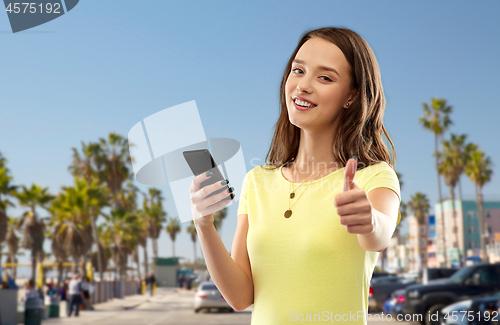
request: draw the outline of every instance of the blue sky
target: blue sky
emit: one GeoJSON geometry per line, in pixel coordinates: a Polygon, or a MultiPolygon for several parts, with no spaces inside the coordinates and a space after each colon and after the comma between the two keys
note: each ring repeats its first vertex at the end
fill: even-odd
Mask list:
{"type": "MultiPolygon", "coordinates": [[[[498,54],[500,50],[500,1],[310,1],[254,1],[250,2],[222,1],[178,1],[81,1],[71,12],[43,25],[15,34],[11,32],[7,14],[0,14],[1,63],[0,77],[0,150],[7,159],[16,184],[48,186],[53,194],[62,186],[72,184],[72,178],[67,169],[71,161],[71,147],[80,148],[81,141],[94,141],[115,131],[125,136],[133,125],[153,113],[195,99],[208,138],[225,137],[238,140],[243,148],[247,170],[252,169],[251,159],[259,159],[263,165],[270,143],[274,124],[278,116],[279,85],[286,63],[302,34],[308,30],[328,26],[347,27],[359,33],[372,48],[379,63],[387,102],[384,123],[396,147],[396,170],[403,175],[402,199],[407,202],[418,190],[429,197],[432,209],[437,200],[437,178],[433,159],[434,136],[419,125],[418,118],[423,115],[422,102],[428,102],[435,96],[445,98],[453,108],[451,133],[468,133],[468,140],[477,143],[494,162],[500,161],[500,152],[496,139],[500,139],[498,94],[500,69],[498,54]]],[[[235,228],[237,204],[233,204],[221,232],[222,241],[230,251],[235,228]]],[[[176,241],[176,255],[193,258],[193,247],[184,228],[176,241]]],[[[500,200],[500,180],[496,172],[483,190],[486,199],[500,200]]],[[[160,256],[171,256],[172,243],[164,231],[159,240],[160,256]]],[[[175,217],[176,211],[169,187],[158,187],[164,192],[167,215],[175,217]]],[[[462,191],[465,198],[475,198],[474,184],[462,176],[462,191]]],[[[23,209],[9,209],[11,216],[21,215],[23,209]]],[[[443,195],[448,196],[449,191],[442,181],[443,195]]],[[[138,184],[141,190],[146,192],[147,186],[138,184]]]]}

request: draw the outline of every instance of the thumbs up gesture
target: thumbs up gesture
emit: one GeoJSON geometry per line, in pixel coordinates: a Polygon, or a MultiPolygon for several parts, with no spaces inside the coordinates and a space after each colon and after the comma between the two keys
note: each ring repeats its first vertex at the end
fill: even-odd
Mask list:
{"type": "Polygon", "coordinates": [[[357,159],[353,156],[348,161],[345,167],[343,188],[343,192],[335,196],[334,204],[340,219],[340,223],[343,224],[348,232],[354,234],[371,234],[374,230],[374,219],[372,211],[372,206],[365,191],[361,189],[355,184],[354,179],[357,167],[357,159]]]}

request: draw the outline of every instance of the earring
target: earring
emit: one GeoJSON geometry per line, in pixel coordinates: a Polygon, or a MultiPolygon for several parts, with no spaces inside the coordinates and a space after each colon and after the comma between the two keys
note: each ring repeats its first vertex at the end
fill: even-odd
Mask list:
{"type": "Polygon", "coordinates": [[[350,105],[349,101],[346,106],[348,107],[350,105]]]}

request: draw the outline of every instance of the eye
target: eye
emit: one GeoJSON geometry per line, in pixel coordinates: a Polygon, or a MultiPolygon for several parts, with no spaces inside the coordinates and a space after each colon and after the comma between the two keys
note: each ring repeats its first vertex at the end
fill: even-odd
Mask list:
{"type": "Polygon", "coordinates": [[[303,71],[299,68],[295,68],[291,70],[294,72],[296,70],[303,71]]]}
{"type": "Polygon", "coordinates": [[[328,81],[332,81],[329,77],[323,76],[319,77],[322,78],[326,78],[326,80],[324,79],[322,80],[328,81]]]}

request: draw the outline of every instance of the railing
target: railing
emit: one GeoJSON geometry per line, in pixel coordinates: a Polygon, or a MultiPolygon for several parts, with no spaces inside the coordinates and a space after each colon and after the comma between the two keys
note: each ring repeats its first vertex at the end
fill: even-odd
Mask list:
{"type": "Polygon", "coordinates": [[[121,299],[126,296],[134,295],[138,293],[138,282],[134,280],[123,280],[123,293],[122,290],[122,286],[120,280],[106,280],[102,281],[96,281],[92,283],[95,287],[93,294],[91,296],[92,304],[104,302],[117,298],[121,299]]]}

